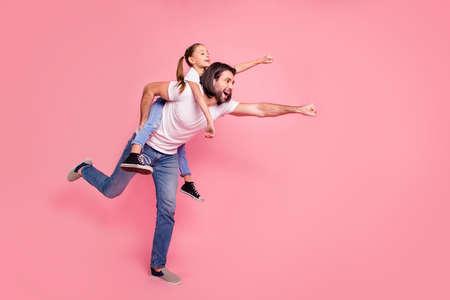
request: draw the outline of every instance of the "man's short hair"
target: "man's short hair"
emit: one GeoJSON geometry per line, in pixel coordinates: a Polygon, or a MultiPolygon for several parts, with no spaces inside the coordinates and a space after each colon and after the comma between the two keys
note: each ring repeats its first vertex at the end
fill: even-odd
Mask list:
{"type": "Polygon", "coordinates": [[[236,74],[236,69],[226,64],[218,62],[214,62],[216,63],[211,64],[203,74],[200,78],[200,82],[206,95],[211,98],[215,96],[216,96],[215,90],[214,89],[213,80],[216,79],[216,80],[221,76],[223,72],[228,70],[229,71],[234,75],[236,74]]]}

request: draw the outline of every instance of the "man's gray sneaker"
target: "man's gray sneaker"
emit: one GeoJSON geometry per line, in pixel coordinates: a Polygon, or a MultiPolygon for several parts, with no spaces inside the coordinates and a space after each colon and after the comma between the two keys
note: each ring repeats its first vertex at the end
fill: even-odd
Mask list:
{"type": "Polygon", "coordinates": [[[78,174],[78,170],[83,167],[88,165],[92,165],[92,160],[90,159],[85,159],[83,162],[77,165],[70,170],[67,175],[67,180],[70,182],[74,181],[80,178],[81,176],[82,175],[78,174]]]}
{"type": "Polygon", "coordinates": [[[175,274],[171,272],[166,268],[162,268],[162,270],[158,272],[159,271],[155,271],[151,266],[151,275],[155,277],[157,277],[165,281],[170,284],[177,285],[181,284],[182,281],[180,277],[179,277],[175,274]]]}

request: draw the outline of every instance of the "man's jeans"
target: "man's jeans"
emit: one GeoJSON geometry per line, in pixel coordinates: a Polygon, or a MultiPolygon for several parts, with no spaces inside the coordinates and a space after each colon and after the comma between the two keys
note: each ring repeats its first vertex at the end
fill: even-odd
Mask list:
{"type": "MultiPolygon", "coordinates": [[[[136,131],[136,135],[131,144],[137,144],[143,147],[149,138],[160,126],[162,118],[162,113],[166,100],[160,97],[154,101],[152,105],[149,113],[148,118],[142,129],[136,131]]],[[[189,168],[188,163],[186,156],[185,143],[178,148],[177,155],[180,170],[180,174],[183,178],[186,175],[191,175],[191,172],[189,168]]]]}
{"type": "MultiPolygon", "coordinates": [[[[164,154],[157,151],[145,144],[142,153],[150,157],[153,168],[153,180],[155,185],[156,195],[157,216],[151,259],[151,266],[155,268],[165,267],[167,254],[174,226],[174,217],[176,205],[176,193],[178,182],[178,169],[177,156],[164,154]]],[[[89,183],[95,187],[104,195],[109,198],[114,198],[121,194],[135,174],[135,173],[123,171],[119,166],[121,162],[125,160],[131,151],[131,143],[134,137],[134,135],[128,142],[111,176],[107,176],[92,166],[87,166],[82,169],[82,177],[89,183]]]]}

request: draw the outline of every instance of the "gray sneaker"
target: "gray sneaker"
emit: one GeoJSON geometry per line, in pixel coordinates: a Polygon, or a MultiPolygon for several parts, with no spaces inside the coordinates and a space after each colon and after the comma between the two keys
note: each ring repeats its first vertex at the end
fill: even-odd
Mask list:
{"type": "Polygon", "coordinates": [[[182,281],[180,277],[179,277],[175,274],[171,272],[166,268],[164,268],[160,271],[159,272],[154,270],[155,269],[151,268],[151,274],[153,277],[157,277],[165,281],[170,284],[174,285],[178,285],[181,284],[182,281]]]}
{"type": "Polygon", "coordinates": [[[69,171],[67,175],[67,180],[70,182],[74,181],[80,178],[82,176],[78,174],[78,170],[82,167],[88,165],[92,165],[92,160],[90,159],[85,159],[83,162],[77,165],[70,170],[69,171]]]}

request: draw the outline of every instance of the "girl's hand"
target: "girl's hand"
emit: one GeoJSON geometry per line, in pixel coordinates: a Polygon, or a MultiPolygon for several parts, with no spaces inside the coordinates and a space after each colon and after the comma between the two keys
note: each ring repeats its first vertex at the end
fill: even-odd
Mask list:
{"type": "Polygon", "coordinates": [[[215,134],[215,129],[213,124],[208,124],[208,125],[205,131],[205,138],[213,138],[215,134]]]}
{"type": "Polygon", "coordinates": [[[271,55],[267,55],[265,56],[260,59],[261,61],[261,63],[265,64],[269,64],[273,62],[273,57],[271,55]]]}

